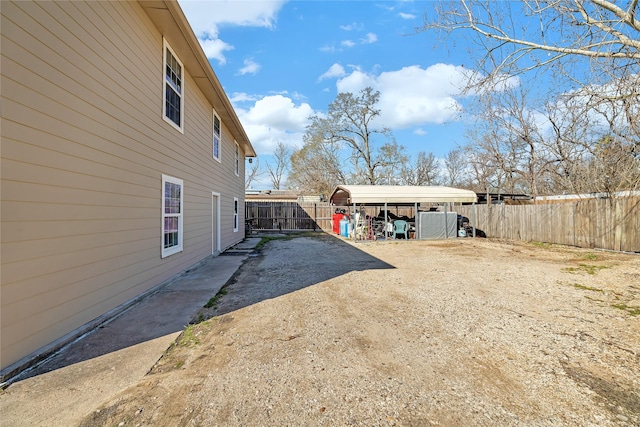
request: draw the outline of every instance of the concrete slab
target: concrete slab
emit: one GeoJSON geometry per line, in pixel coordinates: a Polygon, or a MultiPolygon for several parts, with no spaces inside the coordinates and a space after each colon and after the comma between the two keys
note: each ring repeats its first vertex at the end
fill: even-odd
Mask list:
{"type": "Polygon", "coordinates": [[[260,238],[249,238],[228,250],[244,252],[235,256],[222,256],[210,257],[193,269],[181,275],[157,292],[142,300],[117,317],[69,345],[29,372],[29,377],[16,382],[0,394],[1,425],[26,426],[76,425],[81,419],[76,414],[86,415],[103,401],[136,382],[146,374],[195,315],[197,311],[228,282],[260,241],[260,238]]]}
{"type": "Polygon", "coordinates": [[[253,250],[261,240],[261,238],[257,237],[252,237],[250,238],[245,238],[244,240],[233,247],[232,250],[237,250],[248,249],[253,250]]]}

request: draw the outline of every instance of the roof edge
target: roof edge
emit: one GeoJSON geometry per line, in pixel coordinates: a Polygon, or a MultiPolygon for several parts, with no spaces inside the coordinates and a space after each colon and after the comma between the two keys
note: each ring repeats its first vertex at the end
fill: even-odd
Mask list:
{"type": "Polygon", "coordinates": [[[388,203],[429,203],[446,202],[477,203],[477,196],[474,191],[442,186],[402,186],[380,185],[337,185],[331,195],[330,202],[339,201],[345,203],[335,203],[340,205],[357,204],[388,203]]]}
{"type": "Polygon", "coordinates": [[[214,108],[221,102],[224,109],[229,115],[232,124],[227,124],[232,130],[235,141],[244,148],[245,157],[256,157],[257,155],[253,146],[228,97],[215,73],[194,32],[177,0],[138,0],[138,2],[158,29],[165,27],[157,21],[161,20],[165,24],[176,28],[191,52],[199,70],[189,70],[197,85],[214,108]],[[171,15],[172,22],[161,18],[159,15],[149,11],[163,9],[171,15]],[[219,99],[214,99],[211,93],[215,93],[219,99]],[[201,74],[200,79],[197,74],[201,74]]]}

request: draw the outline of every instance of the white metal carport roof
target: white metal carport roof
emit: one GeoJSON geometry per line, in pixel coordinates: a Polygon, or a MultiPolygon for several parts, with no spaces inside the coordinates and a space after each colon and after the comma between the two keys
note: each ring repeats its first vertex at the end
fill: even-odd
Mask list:
{"type": "Polygon", "coordinates": [[[455,202],[464,202],[473,203],[477,202],[477,195],[473,191],[441,186],[403,186],[381,185],[338,185],[331,195],[330,199],[331,203],[341,206],[345,206],[353,204],[392,204],[434,203],[455,202]]]}

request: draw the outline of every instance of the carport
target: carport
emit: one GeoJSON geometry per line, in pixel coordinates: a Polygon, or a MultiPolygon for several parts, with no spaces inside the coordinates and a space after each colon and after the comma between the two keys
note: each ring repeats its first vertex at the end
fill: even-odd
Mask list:
{"type": "MultiPolygon", "coordinates": [[[[384,221],[385,239],[389,228],[388,214],[390,206],[414,206],[416,238],[423,238],[420,234],[421,228],[420,223],[419,206],[433,205],[435,204],[444,206],[444,236],[449,238],[447,218],[451,203],[477,203],[477,195],[473,191],[442,186],[403,186],[381,185],[337,185],[330,198],[331,205],[353,207],[350,213],[353,223],[353,238],[357,237],[355,230],[358,225],[358,207],[375,206],[384,207],[384,221]]],[[[476,213],[474,208],[473,213],[472,224],[475,224],[476,213]]],[[[475,225],[472,233],[475,238],[475,225]]]]}

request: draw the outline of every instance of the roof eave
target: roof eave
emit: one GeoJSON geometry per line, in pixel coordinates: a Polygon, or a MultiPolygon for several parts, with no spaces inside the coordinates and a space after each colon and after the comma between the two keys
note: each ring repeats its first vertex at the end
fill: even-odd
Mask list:
{"type": "Polygon", "coordinates": [[[221,84],[211,66],[198,40],[179,5],[176,0],[137,0],[155,25],[169,42],[179,53],[181,60],[199,88],[231,132],[235,141],[242,147],[246,157],[256,157],[257,155],[236,113],[221,84]]]}

